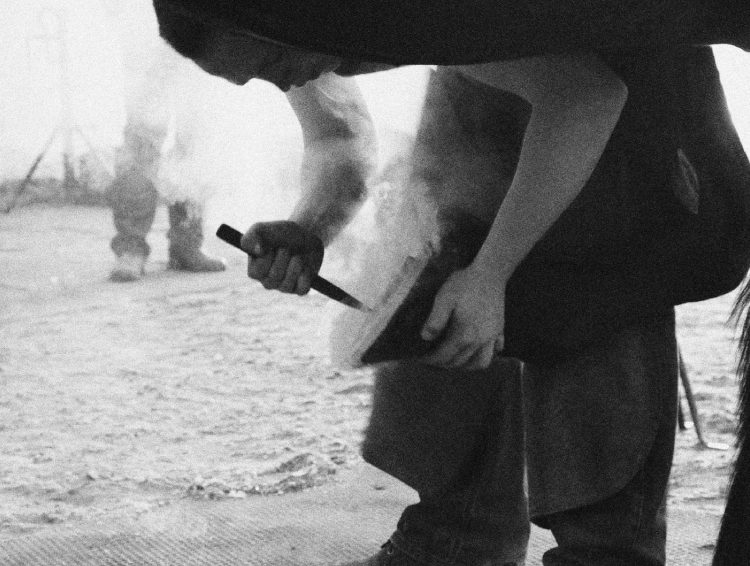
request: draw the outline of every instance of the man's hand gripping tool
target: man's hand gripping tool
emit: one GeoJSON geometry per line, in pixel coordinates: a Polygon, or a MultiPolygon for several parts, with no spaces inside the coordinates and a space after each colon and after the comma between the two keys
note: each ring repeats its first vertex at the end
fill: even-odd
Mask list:
{"type": "MultiPolygon", "coordinates": [[[[365,312],[371,312],[371,309],[339,287],[322,277],[316,274],[312,280],[311,287],[327,297],[352,308],[365,312]]],[[[222,224],[217,230],[216,235],[221,239],[240,250],[251,255],[241,248],[241,243],[242,233],[226,224],[222,224]]]]}

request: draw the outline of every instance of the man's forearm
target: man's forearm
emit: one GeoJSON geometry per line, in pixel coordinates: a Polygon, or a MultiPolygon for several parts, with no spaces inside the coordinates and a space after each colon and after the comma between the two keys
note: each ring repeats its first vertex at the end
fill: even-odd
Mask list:
{"type": "Polygon", "coordinates": [[[469,75],[488,84],[517,94],[531,103],[532,109],[514,178],[494,221],[488,236],[474,261],[474,266],[487,273],[506,281],[518,265],[580,192],[592,173],[612,133],[627,98],[627,89],[620,79],[595,55],[582,54],[574,56],[553,56],[462,68],[469,75]]]}
{"type": "Polygon", "coordinates": [[[330,74],[291,92],[287,96],[301,124],[305,147],[301,177],[301,196],[290,218],[321,238],[325,246],[337,235],[356,213],[366,197],[367,180],[375,166],[377,151],[375,129],[364,100],[355,80],[330,74]]]}
{"type": "Polygon", "coordinates": [[[320,237],[326,246],[333,240],[355,215],[367,196],[367,180],[374,165],[373,153],[369,147],[361,147],[351,139],[321,141],[316,143],[315,147],[307,148],[302,169],[301,196],[291,215],[290,219],[320,237]]]}
{"type": "Polygon", "coordinates": [[[507,280],[519,264],[578,195],[590,177],[608,141],[625,99],[615,96],[604,100],[581,101],[580,105],[568,107],[563,113],[550,109],[533,112],[527,128],[515,176],[484,243],[475,261],[489,271],[507,280]]]}

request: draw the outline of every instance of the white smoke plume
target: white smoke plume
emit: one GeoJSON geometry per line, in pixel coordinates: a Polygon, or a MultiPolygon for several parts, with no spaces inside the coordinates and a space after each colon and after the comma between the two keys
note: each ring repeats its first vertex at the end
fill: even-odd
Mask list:
{"type": "Polygon", "coordinates": [[[356,297],[373,309],[370,313],[364,313],[350,309],[339,309],[331,322],[329,346],[332,362],[341,366],[356,367],[360,364],[360,356],[381,332],[430,257],[439,250],[440,234],[437,205],[429,194],[426,185],[412,178],[411,171],[413,164],[413,137],[399,132],[384,139],[383,166],[373,180],[372,198],[352,227],[354,233],[367,234],[367,239],[360,240],[356,255],[351,256],[345,286],[356,297]]]}

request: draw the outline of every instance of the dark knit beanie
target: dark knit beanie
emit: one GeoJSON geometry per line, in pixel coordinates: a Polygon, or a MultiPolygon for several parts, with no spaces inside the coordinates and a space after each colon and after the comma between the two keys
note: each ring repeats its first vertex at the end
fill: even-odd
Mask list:
{"type": "Polygon", "coordinates": [[[176,13],[192,17],[202,24],[242,29],[275,41],[314,51],[370,62],[398,64],[466,64],[540,54],[581,50],[605,51],[639,48],[662,49],[684,44],[737,43],[736,37],[750,38],[750,0],[544,0],[153,0],[160,22],[176,13]]]}

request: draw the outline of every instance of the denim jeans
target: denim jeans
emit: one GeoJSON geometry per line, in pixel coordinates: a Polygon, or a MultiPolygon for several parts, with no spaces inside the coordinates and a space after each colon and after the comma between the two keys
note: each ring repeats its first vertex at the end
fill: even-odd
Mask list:
{"type": "MultiPolygon", "coordinates": [[[[525,470],[526,452],[523,377],[519,363],[503,359],[485,372],[465,372],[427,367],[413,362],[394,363],[378,370],[372,419],[366,437],[363,453],[367,461],[415,488],[421,500],[405,509],[391,538],[392,544],[413,558],[416,566],[514,566],[524,564],[529,534],[529,517],[525,470]]],[[[637,368],[644,368],[645,379],[663,378],[663,402],[653,404],[665,410],[642,453],[626,455],[641,463],[634,472],[597,500],[533,518],[534,523],[551,530],[558,545],[544,554],[544,565],[648,566],[664,564],[666,537],[665,502],[674,441],[676,376],[658,374],[676,369],[676,360],[666,359],[674,354],[674,321],[669,317],[650,328],[639,329],[615,342],[609,352],[591,358],[593,363],[614,374],[628,368],[619,355],[611,368],[607,361],[625,347],[633,352],[637,368]]],[[[547,469],[566,469],[548,461],[547,469]]],[[[589,494],[583,493],[577,497],[585,501],[589,494]]]]}
{"type": "Polygon", "coordinates": [[[525,388],[528,477],[531,497],[531,515],[535,523],[552,530],[559,547],[545,553],[544,565],[662,565],[665,561],[666,524],[665,504],[673,453],[677,414],[677,350],[672,309],[637,327],[621,333],[606,346],[584,354],[574,361],[548,368],[537,368],[527,365],[524,382],[525,388]],[[551,416],[556,410],[569,414],[556,419],[551,416]],[[561,470],[566,471],[562,480],[554,475],[561,470]],[[555,421],[553,431],[544,421],[555,421]]]}
{"type": "Polygon", "coordinates": [[[551,529],[558,546],[546,552],[542,564],[552,566],[661,566],[665,564],[666,524],[666,494],[663,484],[653,480],[653,465],[647,465],[616,495],[594,504],[544,517],[534,521],[551,529]],[[662,500],[656,498],[658,493],[662,493],[662,500]]]}
{"type": "Polygon", "coordinates": [[[489,566],[523,564],[530,530],[524,468],[524,422],[520,362],[505,358],[484,372],[462,372],[431,367],[412,362],[393,363],[380,369],[376,381],[373,414],[362,451],[366,460],[416,489],[421,501],[406,508],[392,537],[393,545],[415,558],[417,564],[440,566],[460,564],[489,566]]]}

